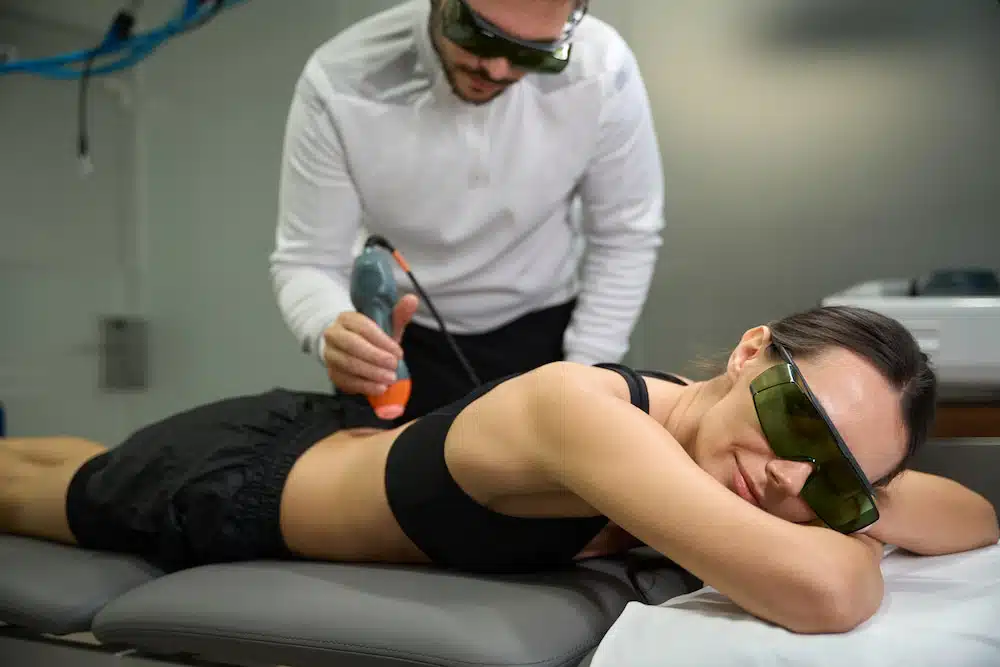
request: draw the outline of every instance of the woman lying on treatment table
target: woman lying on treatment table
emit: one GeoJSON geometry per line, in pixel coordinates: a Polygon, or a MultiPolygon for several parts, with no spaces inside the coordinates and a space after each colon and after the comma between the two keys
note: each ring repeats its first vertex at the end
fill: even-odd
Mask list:
{"type": "Polygon", "coordinates": [[[393,430],[366,428],[379,423],[363,399],[278,390],[201,406],[140,430],[115,449],[71,437],[0,440],[0,531],[141,556],[168,570],[215,562],[284,558],[363,562],[428,563],[473,572],[537,571],[570,564],[577,558],[622,552],[643,542],[729,597],[750,613],[800,633],[848,631],[875,613],[883,597],[880,561],[883,542],[924,554],[963,551],[998,541],[997,517],[989,501],[949,480],[902,470],[931,427],[936,379],[911,335],[899,323],[872,312],[849,308],[820,308],[747,331],[729,357],[725,371],[709,381],[688,383],[667,374],[643,378],[622,365],[609,368],[557,363],[482,388],[455,404],[393,430]]]}

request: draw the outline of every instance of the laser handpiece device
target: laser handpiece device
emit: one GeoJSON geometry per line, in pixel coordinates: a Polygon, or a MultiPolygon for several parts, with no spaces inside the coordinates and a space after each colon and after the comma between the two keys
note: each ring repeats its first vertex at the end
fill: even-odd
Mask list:
{"type": "MultiPolygon", "coordinates": [[[[374,236],[368,239],[353,265],[350,286],[350,296],[355,309],[371,319],[390,337],[393,333],[393,310],[399,297],[393,271],[394,258],[389,247],[374,236]]],[[[411,391],[411,380],[406,363],[401,358],[396,369],[396,379],[383,394],[367,396],[379,419],[392,420],[401,416],[405,410],[411,391]]]]}
{"type": "MultiPolygon", "coordinates": [[[[350,296],[355,309],[371,319],[388,335],[393,335],[393,310],[399,298],[393,270],[393,261],[406,273],[420,297],[437,322],[444,337],[466,372],[474,388],[480,386],[481,382],[471,365],[448,331],[440,314],[411,271],[402,254],[381,236],[372,235],[367,238],[361,251],[353,264],[350,285],[350,296]]],[[[367,396],[378,418],[385,420],[395,420],[403,414],[410,397],[412,383],[409,370],[403,359],[397,365],[396,381],[380,396],[367,396]]]]}

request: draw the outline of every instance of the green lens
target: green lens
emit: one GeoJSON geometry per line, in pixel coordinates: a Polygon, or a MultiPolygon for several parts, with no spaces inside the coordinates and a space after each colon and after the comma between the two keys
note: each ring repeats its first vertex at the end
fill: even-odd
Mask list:
{"type": "Polygon", "coordinates": [[[507,59],[513,67],[521,69],[548,73],[562,71],[568,62],[569,45],[556,52],[551,52],[511,45],[510,49],[505,49],[501,55],[507,59]],[[564,53],[563,57],[559,56],[564,53]]]}
{"type": "Polygon", "coordinates": [[[450,29],[444,30],[444,35],[459,47],[481,58],[504,58],[514,67],[518,69],[547,73],[556,73],[562,71],[568,63],[571,49],[569,44],[554,52],[532,49],[508,42],[499,38],[481,35],[462,26],[456,25],[450,29]]]}
{"type": "Polygon", "coordinates": [[[845,533],[852,533],[874,523],[878,518],[878,513],[870,495],[855,482],[852,490],[840,490],[832,484],[830,475],[820,473],[810,478],[802,489],[800,496],[815,512],[821,520],[835,530],[845,533]]]}
{"type": "MultiPolygon", "coordinates": [[[[761,388],[779,379],[779,372],[769,369],[756,380],[757,386],[754,401],[762,430],[775,454],[784,459],[810,458],[816,462],[815,470],[803,487],[800,496],[827,525],[841,532],[850,533],[873,523],[879,516],[865,485],[841,449],[826,422],[800,387],[789,381],[761,388]]],[[[782,364],[777,369],[788,368],[782,364]]]]}
{"type": "Polygon", "coordinates": [[[568,43],[555,51],[535,49],[512,42],[500,36],[483,32],[461,2],[452,0],[443,4],[441,16],[442,34],[459,47],[481,58],[505,58],[514,68],[546,73],[556,73],[562,71],[568,63],[572,47],[568,43]]]}
{"type": "Polygon", "coordinates": [[[449,40],[470,51],[478,45],[478,37],[483,35],[476,25],[473,18],[460,0],[450,0],[443,3],[440,14],[442,33],[449,40]]]}

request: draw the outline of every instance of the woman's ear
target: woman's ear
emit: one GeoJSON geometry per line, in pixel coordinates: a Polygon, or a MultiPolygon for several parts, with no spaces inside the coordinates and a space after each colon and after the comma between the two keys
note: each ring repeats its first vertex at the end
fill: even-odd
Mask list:
{"type": "Polygon", "coordinates": [[[731,354],[727,366],[727,375],[735,382],[743,371],[746,365],[764,357],[772,341],[770,328],[762,324],[745,332],[740,341],[731,354]]]}

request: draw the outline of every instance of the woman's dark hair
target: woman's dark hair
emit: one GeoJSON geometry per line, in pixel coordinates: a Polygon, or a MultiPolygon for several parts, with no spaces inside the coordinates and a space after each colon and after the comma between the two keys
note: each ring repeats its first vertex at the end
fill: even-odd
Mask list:
{"type": "Polygon", "coordinates": [[[937,398],[937,383],[935,375],[914,337],[899,321],[877,312],[859,307],[832,306],[816,308],[789,316],[768,324],[773,340],[785,348],[794,360],[812,357],[832,347],[838,347],[851,351],[871,363],[900,395],[902,412],[907,434],[907,446],[904,458],[894,470],[873,484],[878,487],[886,485],[902,471],[927,439],[934,422],[937,398]]]}
{"type": "MultiPolygon", "coordinates": [[[[907,434],[906,454],[893,471],[873,484],[882,488],[903,471],[929,436],[934,421],[937,398],[937,380],[927,358],[910,332],[897,320],[868,309],[845,306],[816,307],[769,323],[772,340],[783,347],[794,359],[808,359],[834,347],[839,347],[853,352],[871,363],[900,395],[902,412],[907,434]]],[[[662,556],[632,552],[625,556],[626,573],[633,587],[644,602],[651,603],[637,579],[638,572],[657,569],[680,568],[662,556]]],[[[692,591],[700,586],[700,581],[687,585],[692,591]]]]}

